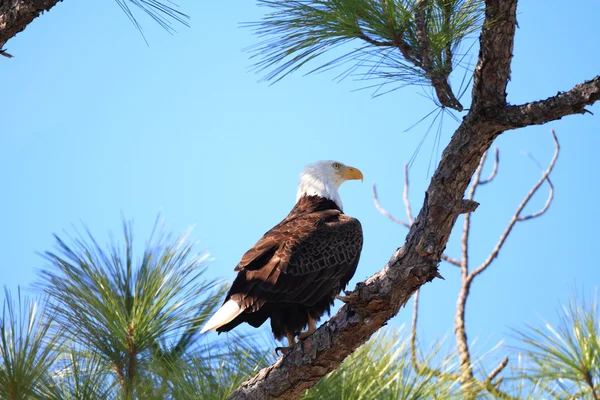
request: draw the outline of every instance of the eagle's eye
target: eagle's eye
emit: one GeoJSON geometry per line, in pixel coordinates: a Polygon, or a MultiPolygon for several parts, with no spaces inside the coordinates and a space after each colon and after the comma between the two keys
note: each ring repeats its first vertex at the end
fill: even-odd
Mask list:
{"type": "Polygon", "coordinates": [[[332,164],[333,168],[338,169],[342,166],[340,164],[336,162],[337,163],[334,163],[332,164]]]}

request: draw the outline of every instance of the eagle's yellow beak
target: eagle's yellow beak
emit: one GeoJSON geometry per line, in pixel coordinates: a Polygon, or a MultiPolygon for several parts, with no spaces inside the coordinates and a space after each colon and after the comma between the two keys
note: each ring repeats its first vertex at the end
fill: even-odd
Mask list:
{"type": "Polygon", "coordinates": [[[348,166],[344,166],[342,170],[339,172],[342,177],[346,180],[359,180],[363,181],[363,175],[361,171],[356,168],[348,166]]]}

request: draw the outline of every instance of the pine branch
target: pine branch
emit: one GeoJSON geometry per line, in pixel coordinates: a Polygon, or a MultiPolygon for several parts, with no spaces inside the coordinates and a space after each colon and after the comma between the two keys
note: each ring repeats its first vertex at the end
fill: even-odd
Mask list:
{"type": "MultiPolygon", "coordinates": [[[[44,12],[48,11],[59,2],[63,0],[13,0],[0,2],[0,54],[10,58],[12,56],[2,49],[8,40],[13,37],[18,33],[24,30],[27,25],[44,12]]],[[[178,10],[171,1],[151,0],[115,0],[119,6],[125,13],[137,29],[141,31],[141,27],[130,7],[131,4],[147,15],[160,25],[164,29],[172,33],[174,31],[171,22],[181,23],[187,27],[189,17],[178,10]]]]}
{"type": "Polygon", "coordinates": [[[463,107],[455,96],[449,84],[449,76],[452,70],[452,49],[457,47],[467,36],[479,28],[482,14],[480,0],[449,0],[442,2],[421,1],[329,0],[270,1],[263,0],[259,3],[273,9],[261,22],[249,24],[259,36],[268,38],[249,49],[260,59],[254,66],[259,72],[270,70],[263,79],[276,82],[333,48],[358,39],[367,45],[348,51],[343,55],[325,63],[309,72],[314,72],[348,63],[353,64],[346,70],[350,73],[359,68],[365,69],[364,77],[383,79],[386,83],[402,81],[409,84],[430,85],[435,88],[440,105],[462,111],[463,107]]]}

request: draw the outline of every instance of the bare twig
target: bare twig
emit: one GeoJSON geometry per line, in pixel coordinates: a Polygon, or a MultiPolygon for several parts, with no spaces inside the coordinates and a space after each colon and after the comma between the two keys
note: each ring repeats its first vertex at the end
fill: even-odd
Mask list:
{"type": "MultiPolygon", "coordinates": [[[[462,252],[461,267],[461,276],[466,279],[468,272],[468,265],[469,267],[468,258],[469,258],[468,249],[470,229],[470,213],[466,213],[464,218],[463,233],[461,239],[461,248],[462,252]]],[[[487,151],[483,153],[473,178],[473,181],[470,187],[467,195],[467,199],[472,201],[480,181],[482,170],[487,157],[487,151]]]]}
{"type": "Polygon", "coordinates": [[[481,180],[477,183],[481,186],[490,183],[496,176],[498,171],[499,163],[499,151],[498,147],[495,147],[494,152],[495,150],[495,156],[494,163],[492,171],[488,177],[487,179],[481,180]]]}
{"type": "Polygon", "coordinates": [[[498,255],[508,236],[517,222],[528,220],[541,216],[547,211],[552,201],[554,192],[552,184],[549,180],[549,176],[553,169],[557,160],[560,150],[560,146],[554,130],[550,130],[555,144],[555,151],[548,167],[544,172],[538,181],[527,194],[523,200],[519,205],[517,209],[493,250],[488,257],[478,268],[471,272],[468,279],[471,281],[478,275],[485,270],[498,255]],[[550,194],[543,208],[539,211],[533,214],[524,217],[520,217],[522,212],[534,195],[539,189],[544,182],[548,180],[550,188],[550,194]]]}
{"type": "Polygon", "coordinates": [[[484,382],[484,384],[486,387],[491,384],[492,384],[492,382],[504,369],[507,366],[509,359],[508,357],[505,357],[501,362],[488,376],[484,382]]]}
{"type": "Polygon", "coordinates": [[[411,359],[414,370],[417,372],[421,369],[421,364],[418,360],[416,348],[417,346],[417,326],[419,307],[419,294],[420,290],[417,290],[413,296],[413,313],[411,329],[411,335],[410,339],[411,349],[411,359]]]}
{"type": "Polygon", "coordinates": [[[461,263],[460,261],[452,257],[445,255],[447,254],[442,254],[441,257],[441,259],[455,266],[460,267],[461,263]]]}
{"type": "Polygon", "coordinates": [[[405,207],[406,214],[410,225],[412,225],[414,221],[413,215],[411,210],[411,206],[409,198],[409,168],[408,163],[405,163],[404,168],[404,178],[405,178],[404,182],[403,199],[405,207]]]}
{"type": "MultiPolygon", "coordinates": [[[[392,221],[401,225],[409,229],[414,220],[411,210],[411,207],[408,195],[409,185],[408,164],[405,164],[405,179],[403,197],[406,212],[409,223],[399,219],[394,216],[381,206],[379,201],[375,182],[373,185],[373,198],[376,209],[383,215],[392,221]]],[[[456,259],[445,254],[441,254],[441,259],[451,264],[456,266],[460,266],[460,261],[456,259]]]]}
{"type": "Polygon", "coordinates": [[[392,221],[406,227],[406,228],[410,228],[411,224],[410,224],[395,217],[381,206],[378,197],[375,183],[373,183],[373,197],[375,205],[378,211],[392,221]]]}
{"type": "Polygon", "coordinates": [[[443,372],[438,369],[434,369],[430,368],[418,360],[417,350],[417,327],[419,307],[419,294],[420,290],[417,290],[413,296],[413,314],[411,328],[411,335],[410,339],[411,351],[411,362],[416,373],[431,375],[439,377],[443,377],[446,379],[454,381],[460,378],[458,375],[450,372],[443,372]]]}
{"type": "MultiPolygon", "coordinates": [[[[469,271],[469,242],[471,213],[466,213],[464,219],[463,231],[461,239],[461,252],[462,256],[460,265],[461,273],[461,285],[458,296],[456,308],[455,321],[455,333],[461,371],[461,382],[465,392],[471,384],[474,378],[465,324],[465,317],[466,303],[470,289],[470,285],[468,281],[469,271]]],[[[467,199],[472,201],[481,178],[481,174],[487,157],[487,152],[484,152],[480,159],[467,195],[467,199]]]]}

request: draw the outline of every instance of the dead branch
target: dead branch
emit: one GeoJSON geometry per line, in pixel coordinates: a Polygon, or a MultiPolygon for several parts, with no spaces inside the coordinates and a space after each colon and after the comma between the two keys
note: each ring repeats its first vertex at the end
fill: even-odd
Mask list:
{"type": "MultiPolygon", "coordinates": [[[[376,209],[383,215],[392,221],[401,225],[407,228],[410,228],[414,221],[411,210],[411,206],[410,201],[408,196],[409,190],[409,181],[408,164],[405,164],[404,173],[405,171],[405,177],[403,195],[403,199],[407,216],[409,222],[408,223],[395,217],[384,208],[381,205],[379,201],[375,182],[373,185],[373,199],[376,209]]],[[[441,259],[451,264],[456,266],[460,266],[460,261],[456,259],[445,254],[441,254],[441,259]]]]}
{"type": "Polygon", "coordinates": [[[411,351],[411,362],[415,371],[418,372],[422,367],[421,363],[418,360],[416,348],[417,348],[417,327],[419,307],[419,294],[420,290],[417,290],[413,296],[413,312],[411,328],[411,335],[410,339],[411,351]]]}
{"type": "Polygon", "coordinates": [[[405,211],[410,225],[412,225],[414,221],[413,215],[411,209],[411,204],[409,198],[409,168],[408,163],[405,163],[404,168],[404,183],[403,196],[403,200],[405,207],[405,211]]]}
{"type": "Polygon", "coordinates": [[[498,171],[499,163],[499,151],[498,147],[494,147],[495,154],[495,158],[493,167],[492,171],[488,177],[487,179],[481,180],[477,183],[481,186],[489,183],[496,177],[498,171]]]}
{"type": "MultiPolygon", "coordinates": [[[[466,301],[469,295],[470,287],[467,281],[469,272],[469,242],[471,219],[471,213],[466,213],[464,218],[463,231],[461,238],[461,255],[462,255],[460,267],[461,271],[461,285],[457,301],[455,320],[455,333],[459,358],[459,363],[461,371],[461,381],[464,390],[471,384],[474,378],[465,325],[465,319],[466,301]]],[[[473,178],[473,181],[470,187],[467,195],[467,199],[472,201],[480,182],[482,172],[487,156],[487,150],[481,157],[473,178]]]]}
{"type": "Polygon", "coordinates": [[[373,192],[373,198],[376,209],[383,215],[385,216],[392,221],[401,225],[409,229],[412,223],[408,223],[395,217],[390,213],[382,207],[379,201],[377,193],[376,184],[374,183],[372,184],[373,192]]]}
{"type": "Polygon", "coordinates": [[[509,358],[505,357],[501,362],[488,376],[484,382],[485,387],[487,388],[492,382],[504,369],[508,364],[509,358]]]}
{"type": "Polygon", "coordinates": [[[527,194],[518,207],[510,221],[493,250],[485,261],[469,275],[469,282],[486,269],[498,255],[511,231],[517,222],[529,220],[543,215],[548,209],[553,199],[554,191],[553,186],[549,178],[549,176],[553,169],[557,160],[560,150],[560,146],[554,130],[550,130],[555,144],[555,151],[547,169],[543,172],[542,176],[527,194]],[[521,217],[521,213],[544,182],[548,182],[550,187],[549,196],[545,204],[541,210],[525,217],[521,217]]]}
{"type": "Polygon", "coordinates": [[[413,314],[411,328],[410,347],[411,345],[411,363],[415,372],[419,374],[432,375],[438,377],[442,377],[445,379],[454,381],[460,378],[455,374],[447,372],[443,372],[438,369],[432,369],[419,361],[417,354],[417,327],[419,304],[419,294],[420,290],[417,290],[413,296],[413,314]]]}

